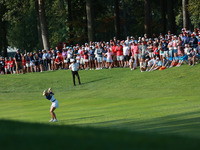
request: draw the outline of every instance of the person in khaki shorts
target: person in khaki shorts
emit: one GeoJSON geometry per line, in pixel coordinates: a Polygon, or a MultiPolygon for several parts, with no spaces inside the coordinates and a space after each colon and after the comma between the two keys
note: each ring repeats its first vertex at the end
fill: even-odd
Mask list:
{"type": "Polygon", "coordinates": [[[19,50],[18,49],[16,55],[15,53],[15,58],[16,70],[17,74],[19,74],[19,70],[22,70],[23,75],[24,73],[24,71],[22,63],[22,57],[20,53],[19,54],[19,50]],[[20,69],[20,67],[21,67],[21,68],[20,69]]]}

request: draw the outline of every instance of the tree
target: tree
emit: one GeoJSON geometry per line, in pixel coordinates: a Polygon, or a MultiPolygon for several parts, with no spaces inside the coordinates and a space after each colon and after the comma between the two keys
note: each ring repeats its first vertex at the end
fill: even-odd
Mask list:
{"type": "Polygon", "coordinates": [[[38,36],[39,48],[42,49],[43,49],[43,46],[41,34],[41,28],[40,24],[39,13],[38,0],[35,0],[35,6],[36,14],[37,18],[36,16],[37,20],[37,26],[38,36]]]}
{"type": "Polygon", "coordinates": [[[88,36],[88,42],[93,41],[95,40],[94,35],[94,22],[93,11],[92,0],[86,0],[86,7],[87,21],[88,36]]]}
{"type": "Polygon", "coordinates": [[[150,0],[144,0],[144,11],[145,15],[143,16],[145,16],[144,23],[144,30],[148,37],[149,35],[150,37],[151,29],[151,5],[150,0]]]}
{"type": "Polygon", "coordinates": [[[182,0],[182,4],[183,18],[183,27],[185,27],[189,28],[189,14],[187,9],[188,1],[189,0],[182,0]]]}
{"type": "Polygon", "coordinates": [[[200,8],[200,1],[198,0],[189,0],[188,7],[189,14],[190,16],[191,24],[194,25],[195,28],[199,28],[200,26],[200,10],[199,12],[200,8]]]}
{"type": "Polygon", "coordinates": [[[166,8],[165,10],[166,6],[165,3],[166,5],[166,0],[160,0],[160,4],[161,8],[160,6],[161,11],[162,23],[162,32],[165,33],[166,33],[166,8]]]}
{"type": "Polygon", "coordinates": [[[1,4],[0,2],[0,22],[1,32],[0,30],[1,36],[0,35],[1,39],[1,45],[0,43],[1,47],[0,48],[2,48],[2,53],[3,57],[7,57],[7,49],[8,45],[7,40],[7,20],[6,22],[3,18],[4,13],[5,14],[7,10],[6,9],[5,3],[4,0],[1,4]]]}
{"type": "Polygon", "coordinates": [[[72,15],[71,4],[71,0],[68,0],[68,17],[69,31],[69,37],[70,41],[69,39],[71,45],[73,43],[72,38],[73,40],[73,28],[72,23],[73,19],[72,21],[72,15]]]}
{"type": "Polygon", "coordinates": [[[119,1],[118,0],[114,0],[114,13],[115,21],[114,19],[115,24],[114,22],[115,30],[115,35],[117,39],[120,39],[121,38],[120,33],[120,22],[119,7],[119,1]]]}
{"type": "Polygon", "coordinates": [[[173,6],[173,0],[168,0],[167,3],[168,15],[168,19],[169,27],[170,31],[174,34],[176,34],[176,27],[175,18],[173,6]]]}
{"type": "Polygon", "coordinates": [[[124,26],[123,24],[124,30],[124,35],[127,36],[127,29],[126,16],[126,7],[125,2],[126,1],[122,0],[123,12],[124,26]]]}
{"type": "Polygon", "coordinates": [[[50,49],[50,45],[49,41],[48,32],[47,25],[46,21],[45,8],[44,0],[38,0],[39,10],[39,15],[41,30],[43,45],[44,49],[48,51],[50,49]]]}

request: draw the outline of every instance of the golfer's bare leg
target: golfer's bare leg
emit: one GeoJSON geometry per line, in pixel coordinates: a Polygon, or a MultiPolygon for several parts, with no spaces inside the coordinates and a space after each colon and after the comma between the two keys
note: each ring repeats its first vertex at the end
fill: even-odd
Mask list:
{"type": "Polygon", "coordinates": [[[57,109],[51,106],[50,111],[52,118],[52,119],[56,119],[56,114],[55,116],[54,110],[57,109]]]}

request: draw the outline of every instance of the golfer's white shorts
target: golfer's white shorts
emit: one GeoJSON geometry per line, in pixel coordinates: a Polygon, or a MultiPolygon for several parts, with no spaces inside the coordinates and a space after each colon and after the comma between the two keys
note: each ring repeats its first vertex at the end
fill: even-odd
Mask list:
{"type": "Polygon", "coordinates": [[[56,99],[54,102],[53,101],[51,106],[55,108],[58,108],[59,106],[58,101],[56,99]]]}

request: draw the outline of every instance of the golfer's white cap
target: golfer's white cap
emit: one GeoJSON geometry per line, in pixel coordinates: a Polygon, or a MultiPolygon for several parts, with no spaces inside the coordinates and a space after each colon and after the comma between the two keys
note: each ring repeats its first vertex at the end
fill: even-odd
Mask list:
{"type": "Polygon", "coordinates": [[[76,60],[73,59],[70,61],[74,62],[76,60]]]}
{"type": "Polygon", "coordinates": [[[47,92],[46,88],[43,92],[43,97],[47,92]]]}

